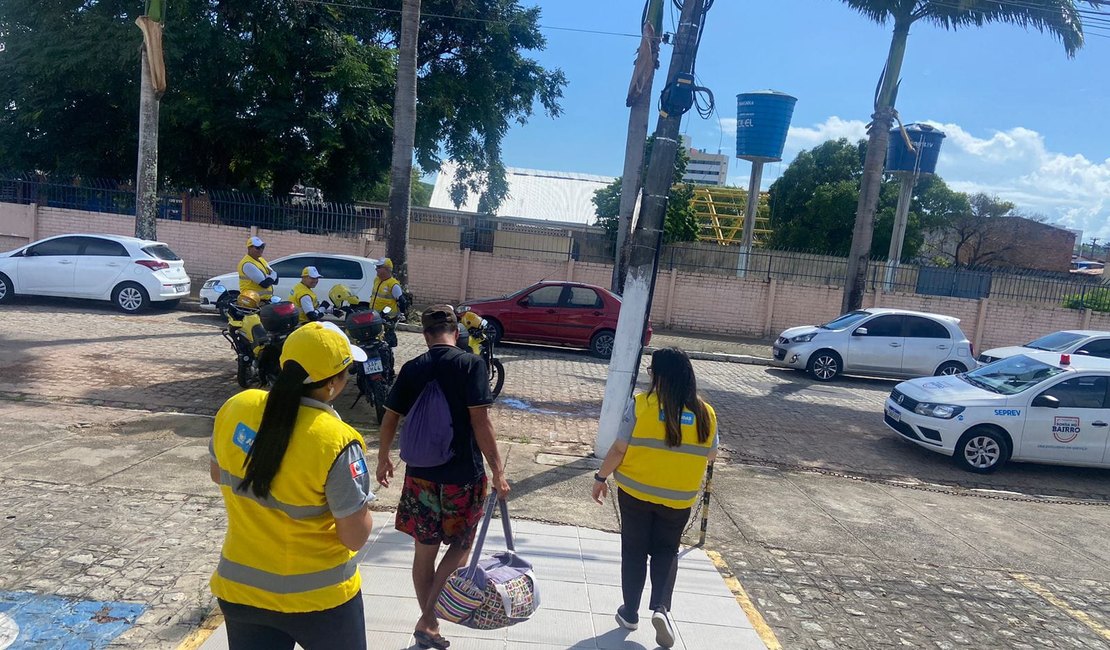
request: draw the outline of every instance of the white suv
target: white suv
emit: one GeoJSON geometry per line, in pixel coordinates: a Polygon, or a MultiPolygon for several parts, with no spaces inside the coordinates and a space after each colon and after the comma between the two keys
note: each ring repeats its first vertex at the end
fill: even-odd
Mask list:
{"type": "Polygon", "coordinates": [[[960,374],[976,366],[971,344],[959,327],[959,319],[949,316],[893,309],[872,308],[847,313],[824,325],[796,327],[783,331],[772,346],[773,357],[778,364],[806,371],[819,381],[831,381],[841,373],[907,377],[960,374]]]}
{"type": "Polygon", "coordinates": [[[190,280],[184,269],[184,262],[164,243],[130,237],[95,234],[73,234],[47,238],[8,252],[0,253],[0,304],[17,294],[110,300],[123,311],[133,314],[155,303],[171,307],[190,293],[190,280]]]}

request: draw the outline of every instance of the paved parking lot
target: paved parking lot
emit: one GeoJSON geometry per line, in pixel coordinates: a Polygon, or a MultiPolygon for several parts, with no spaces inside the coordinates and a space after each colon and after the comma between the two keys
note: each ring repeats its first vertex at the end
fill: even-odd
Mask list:
{"type": "MultiPolygon", "coordinates": [[[[1110,531],[1105,502],[1110,500],[1110,471],[1016,464],[985,478],[958,471],[949,460],[897,439],[881,422],[881,403],[896,382],[860,378],[819,385],[800,373],[759,366],[697,361],[701,390],[719,411],[725,457],[719,464],[710,521],[710,547],[720,551],[786,648],[973,647],[1105,647],[1110,641],[1110,556],[1103,541],[1110,531]]],[[[202,460],[206,421],[177,421],[149,411],[210,415],[235,390],[233,357],[214,316],[180,312],[125,316],[93,304],[23,300],[0,310],[0,429],[7,443],[56,451],[64,456],[0,460],[0,505],[13,517],[0,522],[0,587],[95,595],[101,600],[150,600],[143,624],[121,639],[126,647],[157,647],[196,627],[210,603],[204,584],[219,533],[187,522],[220,520],[218,499],[197,488],[185,469],[202,460]],[[170,459],[182,472],[144,477],[142,463],[130,469],[129,457],[170,459]],[[164,479],[166,494],[152,495],[132,486],[135,471],[145,480],[164,479]],[[72,494],[64,511],[55,508],[55,493],[72,494]],[[154,519],[171,532],[151,533],[148,520],[154,519]]],[[[576,465],[548,467],[540,456],[580,457],[591,450],[608,366],[583,352],[508,344],[500,350],[508,380],[493,415],[502,438],[516,442],[526,456],[513,455],[511,471],[522,472],[519,511],[532,518],[582,526],[580,502],[592,470],[576,465]]],[[[373,439],[377,430],[365,405],[349,409],[352,393],[337,401],[341,413],[373,439]]],[[[401,333],[400,359],[410,358],[424,348],[420,335],[401,333]]],[[[611,514],[588,524],[612,529],[611,514]]]]}

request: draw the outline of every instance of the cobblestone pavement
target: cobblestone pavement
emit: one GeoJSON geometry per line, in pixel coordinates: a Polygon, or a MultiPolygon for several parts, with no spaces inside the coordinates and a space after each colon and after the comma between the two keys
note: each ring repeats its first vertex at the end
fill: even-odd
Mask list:
{"type": "MultiPolygon", "coordinates": [[[[895,382],[859,379],[820,385],[791,370],[697,361],[700,386],[720,415],[725,456],[718,469],[709,544],[720,550],[786,648],[979,647],[1110,647],[1110,551],[1099,540],[1110,534],[1106,507],[1052,503],[1041,498],[1110,500],[1110,472],[1017,464],[986,478],[958,472],[948,460],[900,441],[881,424],[881,403],[895,382]]],[[[116,641],[123,647],[169,647],[200,622],[212,603],[205,585],[223,528],[218,499],[181,468],[203,460],[205,428],[171,412],[210,414],[235,391],[233,357],[214,316],[170,312],[127,317],[96,305],[21,301],[0,310],[0,491],[0,589],[147,603],[139,624],[116,641]],[[116,477],[108,468],[130,466],[129,457],[167,460],[157,478],[163,490],[137,489],[132,483],[133,469],[116,477]],[[57,462],[73,466],[65,480],[46,481],[38,475],[57,470],[57,462]],[[29,453],[36,448],[63,450],[60,458],[29,453]],[[88,406],[142,409],[143,413],[88,406]],[[5,457],[13,444],[22,454],[5,457]]],[[[502,437],[573,457],[588,454],[594,439],[608,365],[581,352],[507,344],[500,349],[508,381],[493,415],[502,437]]],[[[589,469],[534,469],[528,485],[544,488],[520,497],[528,517],[581,525],[582,513],[571,504],[538,500],[544,491],[576,494],[589,485],[589,469]]],[[[364,404],[351,411],[347,397],[338,401],[341,413],[372,438],[376,430],[364,404]]],[[[400,359],[416,356],[424,347],[420,335],[401,333],[400,359]]]]}

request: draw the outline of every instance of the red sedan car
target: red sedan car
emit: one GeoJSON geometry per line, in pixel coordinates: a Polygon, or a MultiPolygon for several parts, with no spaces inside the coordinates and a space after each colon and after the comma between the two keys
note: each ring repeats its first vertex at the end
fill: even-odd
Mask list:
{"type": "MultiPolygon", "coordinates": [[[[498,340],[565,345],[579,347],[586,347],[596,356],[607,358],[612,354],[621,302],[620,298],[606,289],[582,283],[558,281],[542,281],[503,297],[472,300],[463,303],[489,322],[498,340]]],[[[650,323],[645,336],[645,346],[651,338],[650,323]]]]}

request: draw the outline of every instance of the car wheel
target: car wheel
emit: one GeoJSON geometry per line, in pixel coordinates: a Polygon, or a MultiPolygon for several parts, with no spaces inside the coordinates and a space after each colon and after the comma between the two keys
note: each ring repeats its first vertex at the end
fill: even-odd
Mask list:
{"type": "Polygon", "coordinates": [[[955,375],[967,372],[967,368],[963,364],[956,362],[946,362],[937,368],[935,372],[935,376],[948,376],[955,375]]]}
{"type": "Polygon", "coordinates": [[[825,382],[834,380],[840,373],[842,369],[842,361],[839,355],[834,351],[825,349],[817,351],[811,356],[807,365],[807,372],[816,380],[825,382]]]}
{"type": "Polygon", "coordinates": [[[487,325],[494,343],[498,344],[502,341],[504,333],[504,329],[501,323],[495,319],[491,318],[486,318],[487,325]]]}
{"type": "Polygon", "coordinates": [[[222,318],[226,318],[229,306],[237,299],[238,295],[237,291],[223,293],[217,300],[216,309],[222,318]]]}
{"type": "Polygon", "coordinates": [[[611,357],[615,343],[615,332],[611,330],[603,330],[594,334],[590,341],[589,347],[591,354],[598,357],[607,359],[611,357]]]}
{"type": "Polygon", "coordinates": [[[1002,466],[1008,459],[1010,455],[1010,448],[1009,443],[1005,436],[996,429],[988,427],[975,427],[963,435],[955,447],[953,458],[958,466],[970,472],[985,474],[994,472],[1002,466]]]}
{"type": "Polygon", "coordinates": [[[7,303],[15,296],[14,287],[10,279],[4,274],[0,273],[0,303],[7,303]]]}
{"type": "Polygon", "coordinates": [[[126,313],[138,313],[147,307],[150,301],[147,292],[141,285],[132,282],[128,282],[120,285],[113,291],[112,300],[118,308],[126,313]]]}

